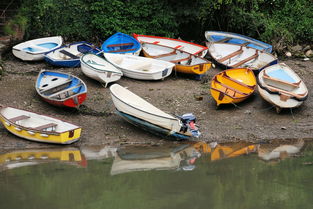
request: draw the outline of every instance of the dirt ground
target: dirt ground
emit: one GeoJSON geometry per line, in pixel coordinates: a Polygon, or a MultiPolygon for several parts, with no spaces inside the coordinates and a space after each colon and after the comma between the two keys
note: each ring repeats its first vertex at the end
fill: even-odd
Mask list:
{"type": "MultiPolygon", "coordinates": [[[[16,107],[52,116],[69,121],[82,127],[81,140],[72,145],[77,146],[132,143],[137,144],[158,144],[166,141],[158,136],[148,133],[128,123],[115,113],[115,109],[110,96],[109,89],[98,82],[87,77],[81,72],[80,68],[55,68],[44,62],[23,62],[14,57],[10,52],[3,55],[4,73],[0,81],[0,104],[16,107]],[[37,75],[41,69],[47,69],[71,73],[83,79],[89,89],[87,99],[79,109],[65,109],[53,106],[43,101],[37,94],[34,87],[37,75]]],[[[117,83],[131,90],[165,112],[172,113],[179,115],[190,112],[194,113],[197,117],[200,130],[202,134],[197,140],[210,142],[212,141],[221,142],[242,140],[254,142],[259,142],[264,140],[279,139],[289,140],[302,138],[307,139],[313,138],[313,99],[310,95],[303,105],[296,109],[291,110],[287,109],[277,114],[272,105],[264,101],[257,92],[245,101],[236,105],[226,105],[216,108],[216,104],[209,92],[210,81],[215,74],[222,70],[217,68],[211,68],[208,72],[207,77],[201,81],[174,74],[162,81],[143,81],[131,79],[124,77],[117,83]]],[[[0,123],[0,145],[1,149],[50,147],[54,145],[32,142],[19,138],[11,134],[0,123]]],[[[313,88],[313,62],[300,60],[285,60],[281,61],[293,68],[305,82],[309,90],[313,88]]]]}

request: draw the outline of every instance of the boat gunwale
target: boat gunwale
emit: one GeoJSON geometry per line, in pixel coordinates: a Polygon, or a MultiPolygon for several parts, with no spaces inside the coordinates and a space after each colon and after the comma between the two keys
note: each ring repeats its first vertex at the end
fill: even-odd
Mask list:
{"type": "Polygon", "coordinates": [[[51,37],[47,37],[35,39],[30,40],[23,42],[20,43],[12,47],[12,50],[19,51],[29,54],[34,55],[45,55],[45,54],[50,52],[60,47],[62,47],[63,40],[62,36],[55,36],[51,37]],[[61,42],[56,42],[53,43],[57,43],[58,46],[55,47],[51,49],[47,49],[47,51],[42,51],[34,52],[26,51],[22,49],[16,48],[17,47],[22,44],[31,43],[33,41],[41,39],[45,39],[43,38],[54,38],[58,40],[59,41],[61,40],[61,42]]]}
{"type": "Polygon", "coordinates": [[[205,38],[210,42],[216,43],[217,42],[208,40],[207,36],[217,35],[218,36],[226,36],[228,35],[233,36],[235,37],[229,37],[235,39],[238,37],[240,37],[236,39],[239,39],[249,42],[246,40],[253,41],[251,42],[253,45],[253,42],[258,43],[255,45],[258,45],[264,48],[263,50],[267,51],[269,54],[270,53],[272,53],[267,50],[271,50],[272,51],[272,45],[259,40],[248,36],[231,32],[219,31],[205,31],[205,38]],[[214,34],[206,35],[210,33],[216,33],[214,34]],[[225,35],[223,35],[224,33],[225,35]]]}
{"type": "Polygon", "coordinates": [[[208,50],[208,47],[198,44],[190,42],[184,40],[176,39],[172,38],[164,37],[149,35],[142,35],[134,33],[133,32],[133,36],[140,42],[142,42],[138,40],[138,37],[142,37],[153,38],[163,39],[175,41],[189,44],[203,48],[198,51],[192,54],[196,54],[195,55],[200,53],[206,50],[208,50]]]}

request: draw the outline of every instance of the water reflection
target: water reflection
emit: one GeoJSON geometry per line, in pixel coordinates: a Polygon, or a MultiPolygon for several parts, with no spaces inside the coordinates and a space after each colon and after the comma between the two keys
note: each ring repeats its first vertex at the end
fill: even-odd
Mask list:
{"type": "Polygon", "coordinates": [[[4,153],[0,153],[0,171],[25,166],[30,166],[43,163],[56,162],[66,163],[83,167],[87,167],[87,161],[92,160],[100,160],[113,158],[111,170],[111,175],[115,175],[125,173],[137,171],[156,170],[182,170],[189,171],[196,168],[195,162],[202,154],[204,158],[209,158],[211,162],[223,160],[229,158],[233,158],[245,155],[256,153],[261,160],[268,161],[273,161],[282,160],[289,157],[294,156],[302,150],[305,144],[305,140],[300,140],[278,141],[273,141],[270,143],[265,143],[257,144],[246,142],[221,143],[211,142],[199,142],[184,144],[169,144],[161,146],[123,146],[119,147],[107,146],[86,146],[79,148],[72,147],[62,148],[19,150],[7,151],[4,153]]]}
{"type": "Polygon", "coordinates": [[[200,157],[200,153],[192,146],[186,144],[173,147],[125,147],[118,149],[117,154],[114,159],[111,170],[111,175],[113,175],[130,172],[136,171],[155,170],[170,170],[174,169],[187,170],[193,170],[195,167],[194,162],[195,164],[196,159],[200,157]]]}
{"type": "Polygon", "coordinates": [[[302,140],[293,140],[292,142],[288,141],[289,142],[283,142],[267,144],[261,144],[258,149],[258,155],[261,159],[266,161],[277,160],[282,160],[291,156],[293,156],[300,152],[304,146],[306,141],[302,140]]]}
{"type": "Polygon", "coordinates": [[[165,208],[176,209],[205,208],[219,209],[226,208],[282,208],[286,209],[305,208],[311,208],[313,195],[312,182],[313,143],[307,143],[302,140],[256,144],[247,142],[233,143],[212,143],[202,142],[183,144],[170,144],[159,146],[123,146],[119,147],[103,146],[88,146],[79,148],[71,147],[35,150],[20,150],[10,151],[0,154],[2,172],[0,172],[0,208],[10,209],[21,208],[41,208],[50,209],[73,208],[77,209],[98,208],[122,209],[145,208],[161,209],[165,208]],[[17,167],[17,163],[30,163],[29,166],[17,167]]]}
{"type": "Polygon", "coordinates": [[[79,149],[75,148],[52,148],[48,149],[37,149],[15,150],[11,150],[0,154],[0,171],[26,166],[30,166],[37,165],[43,163],[59,162],[85,167],[87,166],[87,162],[85,158],[82,154],[79,149]]]}

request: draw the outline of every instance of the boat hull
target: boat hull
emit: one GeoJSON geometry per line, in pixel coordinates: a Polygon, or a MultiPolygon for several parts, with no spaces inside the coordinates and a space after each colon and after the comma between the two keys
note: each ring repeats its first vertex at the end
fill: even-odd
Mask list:
{"type": "Polygon", "coordinates": [[[87,97],[87,93],[83,93],[76,96],[62,101],[58,101],[46,98],[41,96],[42,99],[52,105],[62,107],[68,107],[72,108],[76,107],[81,104],[85,101],[87,97]]]}
{"type": "Polygon", "coordinates": [[[147,131],[154,134],[163,136],[167,137],[178,138],[176,139],[186,140],[190,138],[191,137],[190,135],[186,135],[180,132],[175,132],[156,125],[147,121],[143,120],[128,114],[122,112],[117,110],[118,115],[119,115],[124,119],[130,123],[147,131]]]}
{"type": "Polygon", "coordinates": [[[181,127],[181,125],[179,121],[179,119],[172,117],[167,117],[167,115],[162,116],[158,114],[156,114],[153,110],[149,112],[142,109],[140,106],[136,107],[138,105],[134,104],[129,104],[125,101],[121,99],[111,91],[111,94],[113,102],[117,110],[126,114],[131,115],[135,117],[148,122],[155,125],[163,128],[166,129],[174,130],[175,132],[179,132],[181,127]]]}
{"type": "Polygon", "coordinates": [[[303,104],[303,101],[299,101],[294,99],[290,99],[287,101],[283,101],[281,100],[279,95],[277,94],[271,94],[267,91],[259,86],[258,87],[258,91],[262,98],[269,103],[277,107],[282,108],[294,108],[298,107],[303,104]]]}

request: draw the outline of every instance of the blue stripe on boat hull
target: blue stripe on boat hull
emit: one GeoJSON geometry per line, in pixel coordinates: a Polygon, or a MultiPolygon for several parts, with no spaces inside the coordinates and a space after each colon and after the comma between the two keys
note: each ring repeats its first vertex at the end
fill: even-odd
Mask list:
{"type": "Polygon", "coordinates": [[[161,135],[167,137],[169,136],[180,139],[188,139],[191,137],[177,132],[172,132],[169,130],[155,125],[146,121],[142,120],[138,118],[125,113],[121,112],[117,110],[117,113],[127,121],[131,123],[152,133],[157,135],[161,135]]]}

